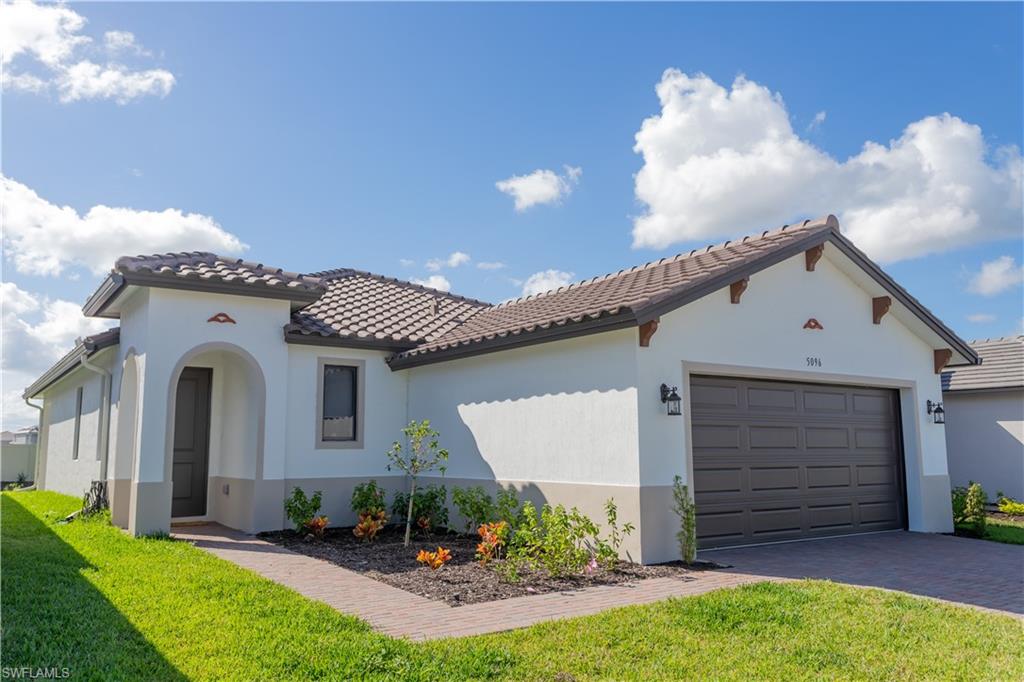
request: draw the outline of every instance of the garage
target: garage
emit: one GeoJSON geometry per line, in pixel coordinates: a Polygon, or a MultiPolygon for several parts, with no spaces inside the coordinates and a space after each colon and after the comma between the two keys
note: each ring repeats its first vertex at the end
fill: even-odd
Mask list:
{"type": "Polygon", "coordinates": [[[704,376],[693,376],[690,388],[693,459],[698,544],[703,548],[789,540],[905,528],[905,494],[897,391],[887,389],[704,376]]]}

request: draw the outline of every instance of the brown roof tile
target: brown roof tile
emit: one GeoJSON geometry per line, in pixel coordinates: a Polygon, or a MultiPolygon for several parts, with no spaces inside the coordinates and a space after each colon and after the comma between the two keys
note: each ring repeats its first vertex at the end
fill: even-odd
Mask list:
{"type": "Polygon", "coordinates": [[[989,390],[994,389],[1024,387],[1024,336],[1011,337],[974,341],[969,344],[982,359],[982,364],[958,367],[942,373],[943,391],[989,390]]]}
{"type": "Polygon", "coordinates": [[[188,280],[200,280],[206,282],[234,283],[269,288],[280,288],[318,294],[324,290],[319,278],[286,271],[239,259],[226,259],[209,252],[183,252],[143,256],[122,257],[115,262],[114,272],[122,275],[143,274],[188,280]]]}
{"type": "Polygon", "coordinates": [[[809,221],[718,245],[711,246],[570,285],[553,291],[510,301],[480,311],[463,324],[397,356],[398,361],[501,339],[620,316],[626,317],[635,325],[638,314],[657,309],[659,305],[731,273],[737,273],[744,267],[823,232],[839,228],[834,216],[819,220],[809,221]]]}
{"type": "Polygon", "coordinates": [[[490,304],[403,281],[352,269],[339,269],[311,274],[325,283],[327,290],[320,299],[293,314],[291,323],[285,327],[286,338],[293,341],[329,343],[336,342],[352,342],[398,349],[411,347],[419,343],[428,342],[453,330],[487,308],[490,304]]]}

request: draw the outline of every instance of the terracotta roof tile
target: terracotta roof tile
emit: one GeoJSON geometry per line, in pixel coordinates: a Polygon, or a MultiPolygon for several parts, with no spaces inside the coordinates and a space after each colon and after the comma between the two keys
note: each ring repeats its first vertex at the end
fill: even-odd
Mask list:
{"type": "Polygon", "coordinates": [[[239,259],[227,259],[209,252],[183,252],[144,256],[122,257],[115,262],[114,272],[123,275],[142,274],[189,280],[199,280],[211,283],[231,283],[317,294],[323,290],[323,285],[318,278],[286,271],[239,259]]]}
{"type": "Polygon", "coordinates": [[[286,335],[294,339],[298,337],[346,340],[405,349],[423,342],[428,342],[453,330],[491,305],[486,303],[403,281],[357,270],[340,269],[311,274],[325,283],[327,290],[320,299],[293,314],[291,323],[285,327],[286,335]]]}
{"type": "Polygon", "coordinates": [[[963,366],[942,373],[943,391],[961,391],[1024,387],[1024,336],[1011,337],[973,341],[970,345],[982,359],[982,364],[963,366]]]}

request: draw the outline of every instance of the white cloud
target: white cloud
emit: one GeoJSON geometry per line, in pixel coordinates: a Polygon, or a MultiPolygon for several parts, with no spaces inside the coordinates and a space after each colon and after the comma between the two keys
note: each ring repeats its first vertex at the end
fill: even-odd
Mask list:
{"type": "Polygon", "coordinates": [[[448,279],[441,275],[432,275],[424,279],[412,279],[411,282],[415,284],[445,292],[450,291],[451,285],[448,279]]]}
{"type": "Polygon", "coordinates": [[[2,301],[2,335],[3,351],[0,370],[3,387],[2,404],[4,427],[8,428],[37,423],[38,413],[24,404],[21,395],[23,390],[55,362],[72,348],[77,338],[94,334],[113,325],[112,321],[84,317],[78,304],[29,292],[10,282],[2,282],[0,286],[2,301]]]}
{"type": "Polygon", "coordinates": [[[560,175],[551,170],[543,170],[539,169],[527,175],[514,176],[496,183],[497,189],[513,197],[515,201],[515,210],[521,212],[535,205],[558,203],[563,197],[568,196],[579,182],[582,172],[582,168],[565,165],[564,174],[560,175]]]}
{"type": "Polygon", "coordinates": [[[489,270],[489,271],[502,269],[506,267],[505,263],[497,261],[489,262],[484,261],[477,263],[477,268],[483,270],[489,270]]]}
{"type": "Polygon", "coordinates": [[[815,115],[812,120],[807,127],[807,131],[810,132],[817,130],[825,121],[827,117],[827,111],[818,111],[815,115]]]}
{"type": "Polygon", "coordinates": [[[522,295],[527,296],[551,291],[567,285],[573,281],[574,273],[552,269],[531,274],[523,284],[522,295]]]}
{"type": "Polygon", "coordinates": [[[460,251],[455,251],[446,258],[442,259],[432,259],[426,262],[425,266],[428,271],[435,272],[440,271],[443,267],[454,268],[469,262],[471,259],[470,255],[460,251]]]}
{"type": "MultiPolygon", "coordinates": [[[[28,0],[3,3],[3,20],[0,24],[0,53],[2,57],[4,88],[39,93],[54,90],[61,101],[66,103],[86,99],[112,99],[121,104],[146,95],[166,96],[176,83],[173,74],[163,69],[137,69],[110,60],[99,65],[85,55],[100,52],[90,36],[81,34],[87,20],[65,5],[49,4],[36,4],[28,0]],[[35,72],[25,70],[25,62],[34,63],[35,72]]],[[[104,33],[105,53],[114,56],[151,57],[151,53],[137,43],[132,32],[115,30],[104,33]]]]}
{"type": "Polygon", "coordinates": [[[976,313],[967,315],[967,320],[973,323],[986,323],[990,322],[995,321],[996,317],[995,315],[986,313],[976,313]]]}
{"type": "Polygon", "coordinates": [[[992,261],[984,262],[978,272],[971,277],[968,286],[970,292],[986,296],[992,296],[1024,283],[1024,266],[1017,266],[1014,258],[1010,256],[1002,256],[992,261]]]}
{"type": "Polygon", "coordinates": [[[793,130],[782,96],[740,76],[728,90],[702,74],[691,76],[669,68],[656,87],[662,112],[643,121],[634,149],[645,161],[635,180],[636,197],[647,206],[644,214],[634,219],[633,247],[663,248],[677,242],[728,237],[831,212],[837,214],[846,234],[873,258],[890,262],[1020,234],[1021,224],[1022,159],[1019,149],[1005,146],[990,156],[980,128],[948,114],[924,118],[907,126],[900,137],[885,146],[867,141],[859,154],[841,162],[799,137],[793,130]]]}
{"type": "Polygon", "coordinates": [[[56,276],[70,266],[81,265],[98,275],[107,272],[119,256],[189,250],[208,250],[226,255],[239,253],[248,248],[235,235],[228,233],[211,217],[170,208],[162,211],[148,211],[98,205],[91,208],[83,215],[70,207],[51,204],[26,186],[14,180],[0,176],[0,198],[2,202],[3,245],[7,257],[20,273],[56,276]]]}
{"type": "Polygon", "coordinates": [[[399,258],[399,262],[402,267],[411,267],[415,265],[415,261],[411,259],[403,258],[399,258]]]}

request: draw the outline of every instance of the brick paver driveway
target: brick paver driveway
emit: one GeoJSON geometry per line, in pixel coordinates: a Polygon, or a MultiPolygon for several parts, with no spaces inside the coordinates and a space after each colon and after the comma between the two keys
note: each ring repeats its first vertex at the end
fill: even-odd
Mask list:
{"type": "Polygon", "coordinates": [[[1021,616],[1024,612],[1024,547],[993,542],[948,536],[905,532],[891,532],[830,539],[701,552],[700,557],[732,566],[729,572],[775,578],[817,578],[863,586],[886,588],[978,607],[1008,612],[1021,616]]]}

